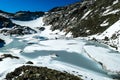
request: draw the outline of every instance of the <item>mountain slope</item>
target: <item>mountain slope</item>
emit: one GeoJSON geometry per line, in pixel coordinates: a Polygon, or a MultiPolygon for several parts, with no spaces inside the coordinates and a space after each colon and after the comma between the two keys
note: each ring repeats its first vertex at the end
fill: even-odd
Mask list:
{"type": "Polygon", "coordinates": [[[101,34],[96,36],[95,38],[98,39],[99,42],[104,43],[110,46],[115,50],[120,51],[120,20],[119,20],[116,22],[106,30],[101,34]]]}
{"type": "MultiPolygon", "coordinates": [[[[120,22],[119,19],[119,4],[120,4],[118,0],[112,1],[114,0],[83,0],[83,2],[80,2],[63,7],[57,7],[51,10],[44,15],[44,16],[37,18],[38,16],[36,13],[35,16],[30,13],[32,15],[27,15],[29,13],[23,12],[18,12],[18,16],[17,20],[13,19],[13,18],[15,14],[11,17],[2,15],[0,16],[2,17],[0,22],[2,22],[0,31],[3,35],[1,33],[0,38],[5,41],[6,45],[4,47],[0,48],[0,57],[3,61],[0,61],[0,79],[3,80],[6,76],[11,77],[12,71],[14,71],[17,67],[17,71],[20,71],[19,76],[23,74],[26,79],[27,74],[33,74],[34,72],[30,70],[30,69],[25,71],[25,75],[19,67],[25,65],[45,67],[63,72],[67,72],[71,74],[73,74],[85,80],[107,80],[120,79],[120,63],[120,56],[119,52],[115,51],[111,49],[107,46],[101,43],[105,43],[109,45],[109,44],[114,43],[113,45],[119,46],[119,27],[120,22]],[[2,26],[2,24],[6,21],[7,21],[14,25],[10,27],[2,26]],[[91,40],[85,40],[87,39],[82,36],[86,36],[94,39],[91,40]],[[94,35],[94,38],[88,35],[94,35]],[[72,35],[75,37],[79,37],[77,38],[73,38],[72,35]],[[28,16],[26,18],[25,15],[26,15],[28,16]],[[28,21],[23,21],[23,20],[27,20],[28,21]],[[13,58],[13,57],[17,57],[18,58],[13,58]],[[24,15],[20,15],[23,14],[24,13],[24,15]],[[113,41],[115,40],[116,42],[113,41]]],[[[36,72],[34,75],[36,76],[36,72]]],[[[32,69],[34,68],[33,66],[32,69]]]]}
{"type": "Polygon", "coordinates": [[[3,28],[10,28],[14,26],[15,24],[12,23],[11,20],[2,16],[0,16],[0,29],[3,28]]]}
{"type": "Polygon", "coordinates": [[[119,0],[114,0],[116,1],[112,0],[83,0],[83,2],[80,2],[63,7],[58,7],[51,10],[47,13],[44,19],[44,21],[46,25],[51,24],[52,26],[51,30],[52,29],[53,30],[57,29],[64,30],[67,32],[73,32],[71,33],[75,36],[73,37],[83,36],[87,36],[95,34],[102,33],[104,31],[110,26],[118,20],[120,15],[120,9],[119,11],[120,6],[118,5],[120,5],[119,0]]]}
{"type": "Polygon", "coordinates": [[[24,21],[28,21],[33,20],[42,16],[45,14],[44,12],[40,11],[36,12],[38,11],[34,12],[26,11],[19,11],[15,13],[10,13],[0,10],[0,16],[11,19],[19,20],[24,21]]]}
{"type": "Polygon", "coordinates": [[[33,20],[40,17],[44,15],[44,12],[38,11],[40,12],[36,12],[24,11],[18,11],[20,12],[16,12],[13,17],[12,19],[24,21],[28,21],[33,20]]]}
{"type": "MultiPolygon", "coordinates": [[[[89,43],[88,41],[78,38],[66,37],[64,32],[58,31],[60,30],[51,31],[50,29],[51,25],[47,26],[45,26],[42,19],[44,18],[42,17],[39,18],[31,21],[20,21],[12,20],[13,23],[17,25],[19,24],[22,29],[21,25],[22,26],[27,26],[30,28],[31,28],[37,32],[33,34],[26,34],[19,36],[20,35],[12,36],[7,35],[6,37],[8,37],[12,38],[12,41],[8,44],[0,49],[0,56],[8,54],[10,54],[13,56],[19,57],[19,59],[6,57],[0,63],[0,75],[1,75],[0,79],[1,79],[5,78],[7,74],[12,72],[17,68],[21,66],[26,65],[25,63],[26,63],[29,61],[30,61],[34,64],[27,64],[28,65],[39,66],[43,67],[47,67],[51,69],[54,69],[59,71],[64,72],[64,71],[77,76],[85,80],[92,80],[90,79],[99,80],[112,80],[113,76],[105,73],[108,73],[108,71],[104,70],[99,63],[91,59],[86,53],[83,49],[87,44],[88,47],[89,43]],[[40,29],[35,26],[37,26],[44,27],[45,29],[41,31],[37,31],[40,29]],[[84,64],[83,62],[84,60],[84,64]],[[37,25],[34,25],[35,24],[37,25]],[[8,67],[9,66],[11,67],[8,67]]],[[[2,39],[6,39],[4,35],[2,39]]],[[[113,58],[115,57],[111,57],[111,59],[113,58]]],[[[115,68],[118,69],[120,68],[115,68]]],[[[2,37],[1,35],[0,37],[2,37]]]]}

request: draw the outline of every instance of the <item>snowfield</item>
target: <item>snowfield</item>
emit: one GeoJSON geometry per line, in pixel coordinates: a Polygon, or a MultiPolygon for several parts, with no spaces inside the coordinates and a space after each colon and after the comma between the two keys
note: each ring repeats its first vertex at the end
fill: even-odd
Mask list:
{"type": "Polygon", "coordinates": [[[119,51],[120,53],[120,20],[119,20],[116,22],[106,30],[101,34],[94,37],[97,39],[101,40],[102,42],[103,43],[104,43],[110,46],[115,50],[119,51]]]}
{"type": "Polygon", "coordinates": [[[0,34],[0,38],[4,40],[5,40],[6,44],[7,45],[13,41],[13,39],[9,36],[7,36],[0,34]]]}
{"type": "Polygon", "coordinates": [[[120,59],[120,54],[113,52],[114,53],[110,53],[110,50],[100,47],[92,46],[85,46],[84,48],[85,50],[91,58],[95,60],[100,63],[101,63],[101,64],[105,70],[106,70],[112,73],[113,74],[119,74],[120,72],[120,66],[119,68],[120,64],[119,65],[120,62],[119,57],[120,59]]]}
{"type": "MultiPolygon", "coordinates": [[[[23,65],[29,65],[24,63],[28,62],[26,61],[31,61],[34,63],[33,66],[42,66],[50,68],[61,71],[66,71],[70,73],[81,77],[82,79],[87,80],[113,80],[112,74],[116,75],[119,74],[120,70],[120,54],[117,52],[112,52],[112,50],[107,47],[103,47],[103,45],[101,44],[99,45],[96,43],[88,41],[83,38],[72,38],[71,32],[66,35],[65,36],[65,32],[57,30],[53,31],[50,30],[50,24],[49,26],[45,26],[42,20],[44,18],[42,17],[41,17],[37,19],[32,21],[20,21],[12,20],[13,23],[24,26],[28,26],[33,29],[37,31],[37,33],[28,35],[12,37],[0,35],[0,37],[6,41],[7,43],[8,44],[1,48],[0,49],[0,56],[4,54],[12,54],[13,56],[17,56],[20,58],[18,59],[6,58],[1,61],[0,62],[0,80],[1,80],[5,77],[7,73],[12,71],[16,68],[23,65]],[[39,31],[37,27],[43,27],[46,29],[43,31],[39,31]]],[[[100,38],[104,38],[104,34],[108,36],[111,36],[112,33],[111,30],[107,30],[107,32],[110,34],[105,34],[106,32],[103,33],[100,38]]],[[[116,28],[115,32],[117,30],[116,28]]],[[[88,14],[87,12],[86,15],[88,14]]]]}

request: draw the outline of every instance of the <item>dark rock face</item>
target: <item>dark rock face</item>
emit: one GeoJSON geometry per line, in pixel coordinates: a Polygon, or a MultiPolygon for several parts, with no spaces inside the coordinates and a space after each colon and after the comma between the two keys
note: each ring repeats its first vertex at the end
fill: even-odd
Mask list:
{"type": "Polygon", "coordinates": [[[16,12],[13,17],[13,19],[22,21],[26,21],[33,20],[40,17],[44,15],[44,12],[35,12],[23,11],[18,11],[20,12],[16,12]]]}
{"type": "Polygon", "coordinates": [[[0,40],[0,47],[3,47],[5,43],[5,41],[1,39],[0,40]]]}
{"type": "Polygon", "coordinates": [[[31,61],[27,61],[29,62],[26,62],[26,64],[35,64],[31,61]]]}
{"type": "Polygon", "coordinates": [[[12,54],[2,54],[4,55],[0,55],[1,57],[0,56],[0,61],[3,61],[3,59],[8,58],[15,59],[19,59],[19,57],[11,55],[12,54]]]}
{"type": "Polygon", "coordinates": [[[120,12],[120,11],[118,11],[115,13],[109,13],[116,10],[119,10],[120,6],[120,4],[119,2],[115,4],[114,5],[114,0],[83,0],[82,2],[78,2],[74,4],[63,7],[58,7],[54,8],[48,12],[44,18],[44,21],[46,25],[52,24],[50,25],[52,25],[51,29],[53,30],[57,29],[64,30],[67,32],[72,32],[74,36],[74,37],[83,36],[94,35],[92,34],[102,33],[104,31],[110,26],[118,20],[119,20],[120,12]],[[102,25],[100,24],[105,24],[103,23],[109,23],[106,25],[102,25]],[[109,10],[107,13],[108,8],[109,10]]]}
{"type": "Polygon", "coordinates": [[[39,31],[44,31],[45,29],[45,27],[38,27],[37,29],[41,30],[39,31]]]}
{"type": "Polygon", "coordinates": [[[78,77],[73,75],[72,75],[68,73],[65,73],[58,71],[46,68],[47,67],[43,67],[29,66],[24,66],[20,67],[16,69],[14,70],[16,71],[7,74],[6,76],[6,80],[83,80],[78,77]]]}
{"type": "Polygon", "coordinates": [[[36,33],[36,31],[26,26],[14,25],[16,26],[11,27],[13,28],[7,29],[2,29],[0,32],[1,33],[3,33],[7,35],[19,35],[32,34],[36,33]]]}
{"type": "Polygon", "coordinates": [[[10,28],[15,25],[15,24],[11,22],[11,20],[2,16],[0,16],[0,28],[10,28]]]}

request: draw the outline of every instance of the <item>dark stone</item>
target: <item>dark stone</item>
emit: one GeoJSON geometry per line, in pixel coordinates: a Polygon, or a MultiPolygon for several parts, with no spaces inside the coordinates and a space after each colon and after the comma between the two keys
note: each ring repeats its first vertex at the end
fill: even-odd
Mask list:
{"type": "Polygon", "coordinates": [[[7,58],[9,58],[7,57],[14,59],[12,58],[19,59],[19,57],[11,55],[12,54],[3,54],[2,56],[4,57],[1,59],[7,58]]]}
{"type": "Polygon", "coordinates": [[[39,29],[40,31],[44,31],[46,29],[44,27],[40,27],[39,29]]]}
{"type": "Polygon", "coordinates": [[[5,41],[1,39],[0,40],[0,47],[3,47],[5,43],[5,41]]]}
{"type": "Polygon", "coordinates": [[[105,41],[109,41],[109,39],[106,35],[104,39],[105,41]]]}
{"type": "Polygon", "coordinates": [[[25,63],[27,64],[33,64],[33,62],[29,61],[27,62],[25,63]]]}
{"type": "Polygon", "coordinates": [[[0,58],[0,61],[2,61],[2,58],[0,58]]]}

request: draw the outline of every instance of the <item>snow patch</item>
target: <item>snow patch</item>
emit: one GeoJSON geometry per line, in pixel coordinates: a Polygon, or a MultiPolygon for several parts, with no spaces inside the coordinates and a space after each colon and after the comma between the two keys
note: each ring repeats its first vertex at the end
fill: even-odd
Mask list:
{"type": "Polygon", "coordinates": [[[100,24],[101,27],[108,26],[109,25],[109,21],[108,23],[106,19],[102,24],[100,24]]]}
{"type": "Polygon", "coordinates": [[[35,44],[25,47],[23,51],[27,53],[29,53],[33,52],[37,50],[38,51],[43,50],[45,50],[50,51],[48,50],[57,51],[62,50],[70,52],[74,52],[81,53],[80,47],[81,48],[83,44],[84,43],[74,40],[49,40],[47,41],[39,42],[39,44],[35,44]],[[45,46],[40,46],[40,45],[44,45],[45,46]]]}
{"type": "Polygon", "coordinates": [[[117,4],[119,1],[120,0],[117,0],[113,2],[113,5],[117,4]]]}
{"type": "Polygon", "coordinates": [[[109,11],[112,9],[109,9],[105,11],[102,15],[102,16],[106,16],[111,14],[115,14],[120,11],[120,9],[109,11]]]}
{"type": "Polygon", "coordinates": [[[85,13],[83,17],[82,16],[81,20],[85,18],[89,15],[92,10],[89,10],[89,11],[85,13]]]}

